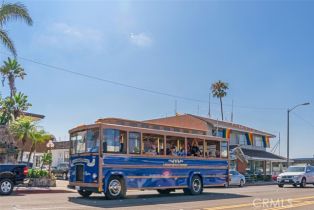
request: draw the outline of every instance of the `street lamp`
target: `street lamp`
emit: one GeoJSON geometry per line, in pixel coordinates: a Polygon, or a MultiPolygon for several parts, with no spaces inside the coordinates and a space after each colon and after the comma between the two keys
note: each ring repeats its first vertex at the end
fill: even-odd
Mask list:
{"type": "Polygon", "coordinates": [[[289,131],[290,123],[289,125],[290,112],[294,110],[296,108],[300,106],[304,106],[309,105],[311,104],[309,102],[305,102],[307,103],[299,104],[287,110],[287,167],[288,169],[290,160],[289,153],[289,131]]]}

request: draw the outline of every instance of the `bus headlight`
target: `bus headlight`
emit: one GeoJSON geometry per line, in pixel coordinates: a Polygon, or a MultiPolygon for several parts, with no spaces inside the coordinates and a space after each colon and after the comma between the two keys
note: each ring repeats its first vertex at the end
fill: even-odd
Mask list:
{"type": "Polygon", "coordinates": [[[95,173],[93,173],[92,176],[93,179],[97,179],[97,174],[95,173]]]}

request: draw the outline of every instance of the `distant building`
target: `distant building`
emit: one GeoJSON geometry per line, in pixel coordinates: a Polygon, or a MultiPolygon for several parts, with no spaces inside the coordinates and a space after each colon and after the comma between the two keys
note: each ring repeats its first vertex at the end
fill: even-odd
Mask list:
{"type": "Polygon", "coordinates": [[[297,158],[293,159],[293,165],[304,164],[308,164],[314,166],[314,157],[312,158],[297,158]]]}
{"type": "Polygon", "coordinates": [[[61,163],[68,163],[69,161],[69,157],[70,141],[57,141],[52,143],[54,143],[54,148],[51,150],[52,154],[52,158],[53,158],[52,162],[52,166],[57,166],[61,163]]]}
{"type": "Polygon", "coordinates": [[[240,153],[244,155],[243,159],[237,158],[235,155],[231,154],[231,168],[236,169],[240,172],[245,174],[248,173],[265,175],[269,175],[279,173],[283,167],[282,163],[286,162],[285,158],[269,152],[265,149],[270,147],[270,139],[275,137],[275,135],[262,131],[241,125],[235,123],[222,121],[203,117],[189,114],[185,114],[150,120],[144,121],[147,122],[163,125],[183,127],[206,131],[208,135],[219,136],[228,139],[231,153],[236,148],[241,151],[240,153]]]}
{"type": "MultiPolygon", "coordinates": [[[[21,153],[20,152],[22,148],[22,143],[23,142],[14,140],[14,139],[10,134],[7,127],[3,125],[1,126],[0,127],[0,163],[14,163],[18,161],[20,161],[20,157],[21,153]]],[[[44,143],[36,145],[36,150],[32,155],[30,159],[30,163],[35,165],[39,167],[43,153],[47,151],[46,145],[47,144],[44,143]]],[[[27,162],[30,154],[30,151],[32,143],[31,141],[27,141],[24,147],[23,146],[24,152],[22,162],[27,162]]],[[[35,121],[39,121],[45,117],[44,115],[35,114],[31,113],[26,113],[25,111],[24,115],[30,117],[35,121]]]]}

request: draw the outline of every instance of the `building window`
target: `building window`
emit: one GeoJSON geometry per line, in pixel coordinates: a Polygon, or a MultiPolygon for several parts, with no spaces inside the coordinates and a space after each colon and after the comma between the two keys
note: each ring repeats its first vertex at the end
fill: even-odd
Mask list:
{"type": "Polygon", "coordinates": [[[247,145],[247,142],[245,134],[239,134],[239,145],[247,145]]]}
{"type": "Polygon", "coordinates": [[[230,135],[230,144],[233,145],[238,145],[239,143],[239,138],[237,133],[233,133],[233,131],[230,135]]]}
{"type": "Polygon", "coordinates": [[[263,147],[263,143],[262,138],[261,136],[255,136],[253,137],[254,141],[254,145],[258,147],[263,147]]]}
{"type": "Polygon", "coordinates": [[[213,136],[215,136],[223,138],[223,130],[219,129],[214,129],[212,133],[213,133],[213,136]]]}
{"type": "Polygon", "coordinates": [[[69,152],[67,151],[68,152],[64,152],[64,162],[69,162],[69,152]]]}

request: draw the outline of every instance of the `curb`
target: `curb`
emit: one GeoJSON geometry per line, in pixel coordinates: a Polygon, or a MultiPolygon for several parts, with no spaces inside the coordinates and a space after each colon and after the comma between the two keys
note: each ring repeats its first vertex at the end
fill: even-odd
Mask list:
{"type": "Polygon", "coordinates": [[[256,182],[252,183],[245,183],[246,186],[262,186],[273,185],[277,185],[277,183],[275,182],[256,182]]]}
{"type": "Polygon", "coordinates": [[[55,189],[51,188],[47,188],[29,187],[19,187],[15,188],[14,192],[20,194],[18,193],[27,194],[36,194],[53,193],[73,193],[76,192],[70,189],[64,188],[59,188],[55,189]]]}

